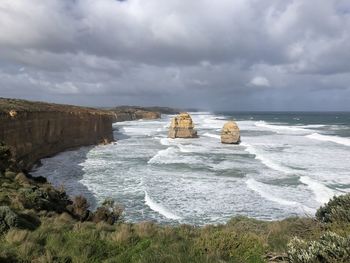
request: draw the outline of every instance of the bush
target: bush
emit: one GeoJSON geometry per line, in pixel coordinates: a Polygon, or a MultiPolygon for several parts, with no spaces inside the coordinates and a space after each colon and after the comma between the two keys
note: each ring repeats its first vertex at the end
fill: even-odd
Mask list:
{"type": "Polygon", "coordinates": [[[196,246],[201,250],[200,253],[205,254],[209,257],[215,259],[218,261],[222,260],[226,261],[239,262],[264,262],[263,258],[260,256],[264,254],[264,247],[263,240],[258,236],[250,232],[242,232],[240,233],[231,231],[228,229],[220,230],[210,226],[204,228],[201,232],[201,236],[197,239],[196,246]]]}
{"type": "Polygon", "coordinates": [[[18,226],[18,222],[19,220],[18,215],[14,212],[7,206],[1,206],[0,209],[0,234],[2,234],[7,231],[12,227],[14,227],[18,226]]]}
{"type": "Polygon", "coordinates": [[[316,218],[322,222],[327,223],[349,223],[350,221],[350,194],[345,194],[347,195],[343,195],[336,197],[332,198],[328,203],[318,209],[316,213],[316,218]]]}
{"type": "Polygon", "coordinates": [[[123,211],[123,209],[120,205],[116,204],[114,200],[110,199],[106,199],[100,208],[99,206],[93,214],[93,219],[92,217],[93,222],[97,223],[100,222],[105,222],[111,225],[112,225],[116,222],[121,219],[123,211]]]}
{"type": "Polygon", "coordinates": [[[20,188],[18,195],[18,201],[22,204],[23,208],[28,209],[34,209],[37,211],[45,210],[48,211],[54,211],[60,213],[65,212],[67,205],[71,204],[71,202],[64,192],[61,192],[51,187],[44,187],[30,186],[32,187],[20,188]]]}
{"type": "Polygon", "coordinates": [[[307,242],[303,240],[296,237],[292,239],[288,245],[288,255],[290,262],[301,263],[306,263],[321,262],[325,263],[340,262],[350,262],[350,237],[345,238],[336,234],[332,232],[327,232],[321,236],[319,240],[315,241],[311,241],[307,242]]]}
{"type": "Polygon", "coordinates": [[[88,209],[90,205],[89,204],[86,198],[82,196],[76,196],[73,201],[73,210],[74,216],[76,216],[80,221],[84,221],[87,220],[90,215],[90,211],[88,209]]]}
{"type": "Polygon", "coordinates": [[[11,161],[11,152],[9,147],[7,146],[2,142],[0,142],[0,173],[4,172],[10,165],[11,161]]]}

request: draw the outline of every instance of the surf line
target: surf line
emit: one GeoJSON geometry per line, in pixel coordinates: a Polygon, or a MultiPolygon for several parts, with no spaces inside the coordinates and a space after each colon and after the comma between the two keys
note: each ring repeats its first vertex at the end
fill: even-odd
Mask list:
{"type": "Polygon", "coordinates": [[[148,194],[147,191],[144,191],[145,197],[145,204],[150,207],[150,209],[160,214],[169,219],[176,220],[180,220],[181,218],[181,217],[171,212],[166,208],[152,200],[148,194]]]}
{"type": "Polygon", "coordinates": [[[306,135],[307,139],[308,138],[321,141],[331,142],[347,146],[350,146],[350,140],[349,138],[336,136],[322,135],[318,133],[312,133],[314,134],[306,135]]]}

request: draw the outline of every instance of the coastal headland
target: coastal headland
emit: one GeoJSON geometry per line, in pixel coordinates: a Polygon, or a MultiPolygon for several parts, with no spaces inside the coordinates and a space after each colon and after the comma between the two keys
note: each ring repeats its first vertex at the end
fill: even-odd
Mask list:
{"type": "Polygon", "coordinates": [[[171,108],[153,107],[146,108],[125,106],[105,109],[99,109],[67,105],[11,99],[0,98],[0,140],[10,147],[13,155],[21,168],[29,171],[34,164],[42,158],[51,156],[68,149],[84,146],[109,143],[114,141],[112,126],[112,122],[128,121],[142,119],[153,119],[160,118],[162,112],[177,112],[171,108]]]}

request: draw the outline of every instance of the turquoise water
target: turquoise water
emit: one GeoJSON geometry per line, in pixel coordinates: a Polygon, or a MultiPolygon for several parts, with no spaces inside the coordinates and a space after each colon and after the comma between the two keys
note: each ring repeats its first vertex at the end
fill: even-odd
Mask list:
{"type": "Polygon", "coordinates": [[[236,215],[244,215],[260,219],[271,220],[298,215],[313,215],[316,209],[335,195],[350,192],[350,113],[216,113],[198,112],[192,114],[199,135],[199,139],[167,139],[167,130],[172,116],[163,115],[161,120],[124,122],[114,124],[114,135],[118,142],[110,145],[93,147],[85,147],[78,150],[62,153],[52,158],[44,159],[42,166],[34,171],[34,175],[46,176],[56,185],[64,185],[68,193],[72,195],[84,194],[94,207],[108,197],[112,197],[125,207],[125,217],[127,221],[135,222],[150,220],[162,223],[185,223],[197,225],[223,223],[236,215]],[[235,119],[241,130],[242,143],[238,145],[224,145],[220,143],[220,131],[224,123],[230,119],[235,119]]]}

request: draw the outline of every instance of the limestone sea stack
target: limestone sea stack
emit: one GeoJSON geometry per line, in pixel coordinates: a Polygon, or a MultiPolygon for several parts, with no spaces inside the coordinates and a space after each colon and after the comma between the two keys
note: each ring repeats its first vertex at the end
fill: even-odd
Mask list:
{"type": "Polygon", "coordinates": [[[240,142],[240,131],[238,125],[233,121],[228,121],[223,127],[221,134],[221,142],[224,144],[239,144],[240,142]]]}
{"type": "Polygon", "coordinates": [[[173,118],[169,129],[168,137],[171,138],[197,138],[197,131],[194,129],[194,125],[191,117],[188,113],[184,112],[173,118]]]}

